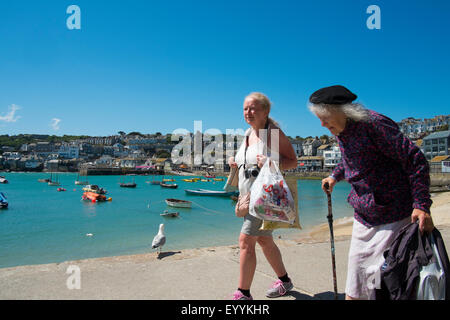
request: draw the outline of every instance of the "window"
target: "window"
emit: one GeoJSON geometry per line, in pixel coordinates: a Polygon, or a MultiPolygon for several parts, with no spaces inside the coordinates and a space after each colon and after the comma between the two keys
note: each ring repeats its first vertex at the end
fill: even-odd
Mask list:
{"type": "Polygon", "coordinates": [[[432,152],[438,152],[438,147],[437,146],[433,146],[432,148],[432,152]]]}
{"type": "Polygon", "coordinates": [[[431,145],[431,140],[425,140],[425,145],[431,145]]]}
{"type": "Polygon", "coordinates": [[[438,139],[432,139],[432,144],[434,144],[432,145],[437,144],[438,139]]]}

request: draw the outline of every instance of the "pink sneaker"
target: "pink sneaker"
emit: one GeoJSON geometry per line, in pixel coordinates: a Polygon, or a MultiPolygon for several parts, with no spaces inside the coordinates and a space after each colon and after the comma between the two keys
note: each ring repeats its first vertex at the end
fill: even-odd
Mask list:
{"type": "Polygon", "coordinates": [[[233,296],[232,300],[253,300],[253,297],[252,296],[248,297],[243,294],[240,290],[236,290],[233,294],[233,296]]]}

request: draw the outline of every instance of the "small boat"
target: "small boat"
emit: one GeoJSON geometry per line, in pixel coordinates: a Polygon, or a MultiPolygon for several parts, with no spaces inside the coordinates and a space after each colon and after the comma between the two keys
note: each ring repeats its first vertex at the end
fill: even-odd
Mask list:
{"type": "Polygon", "coordinates": [[[132,174],[129,175],[133,176],[133,182],[124,183],[126,182],[121,182],[119,183],[120,187],[129,188],[135,188],[137,185],[134,180],[134,176],[136,175],[132,174]]]}
{"type": "Polygon", "coordinates": [[[153,185],[160,185],[161,183],[161,181],[157,180],[155,180],[154,175],[153,176],[152,180],[146,181],[145,182],[150,184],[153,185]]]}
{"type": "Polygon", "coordinates": [[[51,179],[46,178],[44,179],[38,179],[38,182],[48,183],[50,180],[51,179]]]}
{"type": "Polygon", "coordinates": [[[205,175],[204,178],[211,179],[211,178],[215,178],[217,176],[213,175],[205,175]]]}
{"type": "Polygon", "coordinates": [[[165,200],[166,204],[173,207],[190,208],[191,208],[192,204],[192,202],[191,201],[176,199],[170,198],[172,199],[167,199],[165,200]]]}
{"type": "Polygon", "coordinates": [[[58,180],[58,175],[55,173],[53,178],[53,173],[51,173],[50,178],[48,182],[48,185],[51,186],[59,186],[60,184],[58,180]],[[54,181],[53,179],[54,177],[54,181]]]}
{"type": "Polygon", "coordinates": [[[152,185],[159,185],[162,183],[159,181],[146,181],[144,182],[152,185]]]}
{"type": "Polygon", "coordinates": [[[170,188],[175,189],[179,186],[176,184],[172,184],[160,183],[160,186],[166,188],[170,188]]]}
{"type": "Polygon", "coordinates": [[[4,176],[0,176],[0,183],[7,184],[8,182],[8,181],[4,176]]]}
{"type": "Polygon", "coordinates": [[[8,208],[8,202],[6,197],[3,192],[0,192],[0,208],[8,208]]]}
{"type": "Polygon", "coordinates": [[[173,182],[176,180],[172,178],[168,179],[164,179],[161,181],[166,182],[173,182]]]}
{"type": "Polygon", "coordinates": [[[224,181],[224,179],[222,178],[213,178],[214,181],[224,181]]]}
{"type": "Polygon", "coordinates": [[[86,178],[86,180],[80,180],[80,176],[78,173],[77,178],[75,182],[75,185],[88,185],[89,183],[86,178]]]}
{"type": "Polygon", "coordinates": [[[164,212],[160,214],[161,216],[166,217],[177,217],[179,216],[179,212],[170,212],[166,210],[164,212]]]}
{"type": "Polygon", "coordinates": [[[97,185],[86,185],[86,187],[83,187],[82,190],[86,192],[90,192],[100,194],[105,194],[108,192],[102,188],[101,188],[97,185]]]}
{"type": "Polygon", "coordinates": [[[92,192],[84,192],[82,196],[82,200],[89,200],[92,202],[97,202],[110,201],[113,199],[111,198],[105,198],[107,197],[103,194],[100,194],[92,192]]]}
{"type": "Polygon", "coordinates": [[[137,186],[136,183],[132,182],[134,183],[121,183],[120,184],[119,183],[120,187],[131,188],[135,188],[137,186]]]}
{"type": "Polygon", "coordinates": [[[65,191],[67,190],[65,188],[61,188],[61,187],[57,189],[58,192],[65,191]]]}
{"type": "Polygon", "coordinates": [[[186,194],[195,195],[214,196],[221,196],[225,197],[234,196],[238,193],[235,191],[220,191],[201,189],[185,189],[186,194]]]}

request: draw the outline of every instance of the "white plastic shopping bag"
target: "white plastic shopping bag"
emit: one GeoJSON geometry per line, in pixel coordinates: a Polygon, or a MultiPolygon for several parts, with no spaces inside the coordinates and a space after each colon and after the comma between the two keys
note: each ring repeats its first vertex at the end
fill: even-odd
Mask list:
{"type": "Polygon", "coordinates": [[[268,221],[273,221],[286,222],[292,224],[296,217],[295,203],[287,184],[276,162],[271,160],[268,158],[259,173],[250,190],[251,196],[250,195],[249,213],[258,218],[268,221]]]}
{"type": "Polygon", "coordinates": [[[446,286],[445,275],[435,240],[432,233],[429,235],[429,239],[433,252],[433,257],[428,265],[420,267],[420,270],[417,293],[417,300],[445,300],[445,288],[446,286]]]}

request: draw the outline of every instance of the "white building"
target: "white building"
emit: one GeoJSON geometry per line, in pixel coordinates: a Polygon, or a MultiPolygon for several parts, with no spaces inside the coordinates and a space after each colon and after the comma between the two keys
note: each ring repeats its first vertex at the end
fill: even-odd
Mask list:
{"type": "Polygon", "coordinates": [[[324,168],[327,169],[333,169],[341,160],[341,152],[339,147],[337,146],[332,146],[330,149],[323,152],[324,162],[324,168]]]}
{"type": "Polygon", "coordinates": [[[73,159],[79,158],[80,147],[73,145],[61,145],[60,149],[58,151],[60,158],[73,159]]]}

